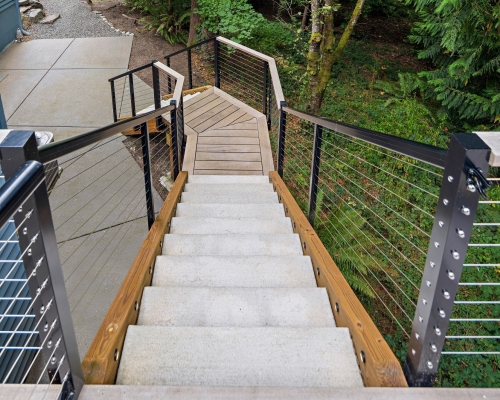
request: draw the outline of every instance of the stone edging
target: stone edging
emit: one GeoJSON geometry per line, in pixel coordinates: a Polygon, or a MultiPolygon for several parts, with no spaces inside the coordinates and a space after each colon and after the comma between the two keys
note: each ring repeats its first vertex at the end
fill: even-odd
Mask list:
{"type": "Polygon", "coordinates": [[[126,31],[121,31],[113,26],[102,13],[101,11],[93,11],[93,13],[94,13],[98,16],[105,22],[114,30],[117,32],[121,33],[124,35],[130,36],[134,36],[134,34],[126,31]]]}

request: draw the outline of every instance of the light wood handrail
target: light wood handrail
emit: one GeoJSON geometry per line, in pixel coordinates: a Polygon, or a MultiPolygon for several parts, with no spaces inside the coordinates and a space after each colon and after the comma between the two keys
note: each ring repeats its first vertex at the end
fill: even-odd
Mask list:
{"type": "Polygon", "coordinates": [[[293,229],[300,237],[304,254],[310,256],[313,266],[318,287],[326,287],[337,326],[349,328],[365,386],[376,387],[406,387],[407,383],[402,369],[396,357],[349,285],[293,197],[277,172],[271,171],[269,175],[271,183],[285,209],[285,215],[291,218],[293,229]]]}
{"type": "Polygon", "coordinates": [[[283,92],[276,64],[275,59],[269,56],[263,54],[252,49],[230,40],[225,38],[221,36],[217,36],[216,39],[217,41],[225,44],[255,57],[267,62],[269,66],[269,69],[272,80],[273,87],[275,94],[275,100],[277,104],[278,109],[281,109],[281,103],[285,101],[283,92]]]}
{"type": "Polygon", "coordinates": [[[171,219],[175,216],[175,211],[188,177],[187,172],[180,172],[164,203],[162,208],[141,247],[128,273],[100,327],[82,363],[85,384],[114,384],[118,369],[121,354],[128,326],[136,323],[144,287],[151,284],[156,257],[161,254],[164,235],[169,231],[171,219]]]}

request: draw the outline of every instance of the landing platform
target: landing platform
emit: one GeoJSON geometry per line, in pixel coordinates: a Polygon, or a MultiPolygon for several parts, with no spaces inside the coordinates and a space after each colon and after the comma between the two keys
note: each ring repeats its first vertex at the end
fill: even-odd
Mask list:
{"type": "Polygon", "coordinates": [[[195,175],[268,175],[269,171],[274,170],[266,116],[217,88],[212,88],[184,102],[184,112],[185,132],[188,137],[186,147],[183,170],[195,175]]]}

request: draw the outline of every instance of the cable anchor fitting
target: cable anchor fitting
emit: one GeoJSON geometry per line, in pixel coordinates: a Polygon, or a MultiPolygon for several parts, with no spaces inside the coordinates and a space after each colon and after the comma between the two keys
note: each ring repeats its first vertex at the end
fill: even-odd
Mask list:
{"type": "Polygon", "coordinates": [[[481,170],[474,167],[470,167],[468,172],[467,179],[467,186],[468,190],[473,192],[477,190],[483,199],[488,200],[488,197],[485,192],[488,189],[492,187],[493,183],[484,177],[481,170]]]}

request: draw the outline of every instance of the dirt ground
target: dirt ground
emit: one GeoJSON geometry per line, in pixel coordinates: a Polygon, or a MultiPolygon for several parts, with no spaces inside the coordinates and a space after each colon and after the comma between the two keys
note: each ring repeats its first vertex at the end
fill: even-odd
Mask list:
{"type": "MultiPolygon", "coordinates": [[[[129,64],[129,69],[133,69],[146,64],[154,60],[164,62],[164,56],[185,47],[182,45],[170,45],[163,37],[156,35],[154,30],[150,31],[145,28],[146,23],[141,21],[142,15],[137,11],[133,11],[125,5],[123,0],[112,0],[98,1],[94,0],[92,6],[93,11],[100,11],[115,28],[127,32],[133,33],[134,37],[129,64]]],[[[148,84],[152,84],[150,74],[138,73],[137,75],[148,84]]],[[[175,65],[171,66],[176,69],[175,65]]]]}

